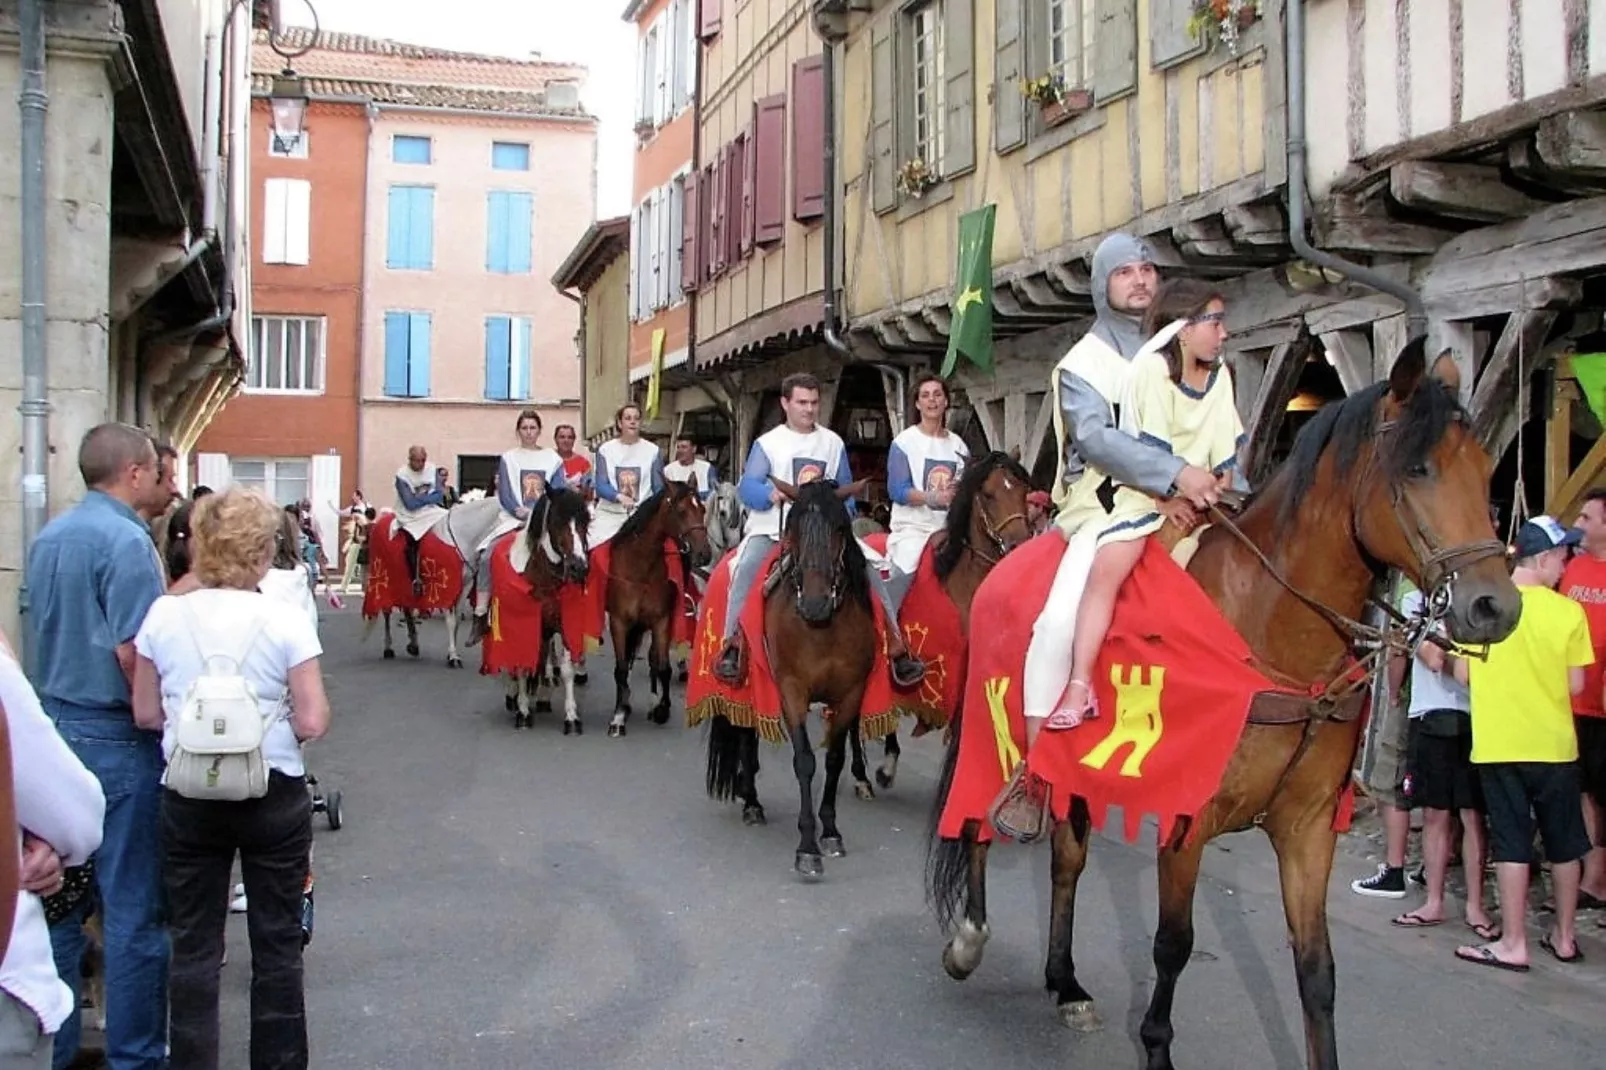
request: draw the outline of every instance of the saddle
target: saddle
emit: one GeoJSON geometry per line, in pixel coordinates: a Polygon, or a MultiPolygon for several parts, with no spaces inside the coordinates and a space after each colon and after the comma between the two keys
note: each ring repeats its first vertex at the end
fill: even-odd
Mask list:
{"type": "Polygon", "coordinates": [[[769,573],[764,579],[761,589],[761,595],[765,600],[778,588],[791,571],[794,565],[793,558],[789,551],[783,550],[769,573]]]}

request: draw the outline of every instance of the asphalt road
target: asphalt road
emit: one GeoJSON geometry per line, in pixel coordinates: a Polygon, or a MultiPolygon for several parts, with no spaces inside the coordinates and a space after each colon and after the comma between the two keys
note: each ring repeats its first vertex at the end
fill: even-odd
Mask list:
{"type": "MultiPolygon", "coordinates": [[[[559,715],[539,715],[534,731],[514,733],[496,681],[445,668],[439,625],[425,633],[425,658],[381,661],[378,634],[362,645],[360,620],[350,611],[325,619],[325,668],[336,714],[334,732],[308,756],[326,788],[344,792],[345,828],[316,832],[317,930],[306,961],[314,1066],[331,1070],[586,1068],[797,1070],[821,1068],[1141,1067],[1137,1028],[1148,996],[1155,893],[1149,850],[1100,840],[1081,890],[1077,965],[1108,1022],[1103,1033],[1080,1037],[1059,1025],[1041,985],[1047,910],[1046,849],[995,850],[990,876],[993,935],[983,967],[964,985],[948,980],[938,962],[944,939],[924,909],[920,867],[939,744],[934,736],[907,744],[897,785],[871,803],[844,797],[840,817],[849,855],[828,860],[824,882],[805,885],[791,874],[797,799],[787,751],[767,749],[760,787],[770,825],[744,828],[736,806],[711,802],[702,792],[703,733],[672,725],[657,729],[638,714],[623,741],[604,736],[613,687],[601,658],[580,698],[587,734],[564,739],[559,715]]],[[[1536,960],[1533,973],[1519,977],[1457,964],[1450,952],[1469,935],[1455,926],[1409,934],[1388,927],[1400,904],[1358,900],[1345,887],[1368,863],[1342,856],[1331,894],[1342,1058],[1349,1067],[1606,1066],[1606,945],[1590,920],[1583,968],[1536,960]]],[[[1258,832],[1212,845],[1198,899],[1196,952],[1178,994],[1176,1057],[1186,1070],[1303,1067],[1302,1027],[1270,853],[1258,832]]],[[[233,918],[225,977],[225,1068],[245,1070],[249,966],[244,918],[233,918]]]]}

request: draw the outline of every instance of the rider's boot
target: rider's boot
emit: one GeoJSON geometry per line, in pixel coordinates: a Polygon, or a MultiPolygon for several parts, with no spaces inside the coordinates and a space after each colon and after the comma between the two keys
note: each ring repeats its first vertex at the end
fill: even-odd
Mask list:
{"type": "Polygon", "coordinates": [[[901,688],[910,688],[918,684],[924,679],[926,668],[924,662],[911,655],[901,640],[889,635],[888,650],[891,674],[894,684],[901,688]]]}
{"type": "Polygon", "coordinates": [[[713,674],[719,681],[732,686],[738,685],[742,678],[742,656],[743,650],[741,632],[727,639],[713,669],[713,674]]]}
{"type": "Polygon", "coordinates": [[[489,630],[488,623],[488,610],[476,608],[471,620],[471,630],[465,644],[469,648],[480,644],[489,630]]]}
{"type": "Polygon", "coordinates": [[[404,554],[414,597],[420,599],[423,595],[423,587],[420,575],[420,541],[410,534],[404,532],[404,554]]]}

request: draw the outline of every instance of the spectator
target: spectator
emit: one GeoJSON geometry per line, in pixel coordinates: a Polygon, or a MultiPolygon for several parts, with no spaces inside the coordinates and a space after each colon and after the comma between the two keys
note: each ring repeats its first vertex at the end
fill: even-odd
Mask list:
{"type": "MultiPolygon", "coordinates": [[[[576,430],[572,425],[560,424],[554,430],[554,446],[561,460],[566,483],[572,489],[579,491],[594,501],[595,495],[593,464],[586,457],[575,452],[577,437],[576,430]]],[[[491,493],[496,494],[494,481],[491,493]]]]}
{"type": "MultiPolygon", "coordinates": [[[[1578,551],[1564,571],[1559,591],[1583,607],[1589,627],[1595,662],[1586,669],[1584,688],[1572,697],[1578,741],[1585,821],[1592,847],[1585,859],[1580,892],[1580,909],[1606,908],[1606,800],[1606,679],[1601,668],[1606,661],[1606,488],[1595,488],[1587,494],[1576,524],[1582,535],[1578,551]]],[[[1606,927],[1606,915],[1599,922],[1606,927]]]]}
{"type": "MultiPolygon", "coordinates": [[[[1405,657],[1390,658],[1388,670],[1388,701],[1372,704],[1377,726],[1372,746],[1362,765],[1361,778],[1366,795],[1375,801],[1384,823],[1385,839],[1385,858],[1372,876],[1351,881],[1351,890],[1356,894],[1373,898],[1404,899],[1406,892],[1405,868],[1412,809],[1407,773],[1415,722],[1409,718],[1405,687],[1408,665],[1405,657]]],[[[1401,580],[1401,592],[1395,595],[1395,605],[1402,605],[1404,597],[1416,591],[1407,581],[1401,580]]]]}
{"type": "Polygon", "coordinates": [[[157,443],[155,447],[158,459],[158,483],[162,493],[160,497],[153,495],[151,502],[144,508],[138,511],[148,524],[153,524],[161,517],[166,515],[173,503],[183,499],[176,486],[176,474],[180,456],[174,447],[165,443],[157,443]]]}
{"type": "Polygon", "coordinates": [[[192,684],[206,669],[202,652],[231,655],[263,701],[267,724],[261,747],[270,778],[265,796],[233,803],[187,798],[171,790],[164,792],[165,883],[173,944],[171,1070],[214,1070],[219,1064],[219,986],[232,866],[238,853],[248,901],[252,971],[250,1046],[252,1066],[302,1070],[309,1065],[304,999],[301,916],[303,883],[310,866],[311,808],[299,742],[321,737],[328,729],[329,711],[319,665],[321,650],[315,629],[304,612],[258,590],[273,562],[284,515],[258,492],[233,487],[210,497],[197,508],[193,522],[194,570],[202,589],[181,598],[163,597],[152,607],[136,640],[135,714],[142,727],[163,732],[163,753],[172,755],[176,717],[192,684]]]}
{"type": "Polygon", "coordinates": [[[1052,504],[1050,496],[1046,491],[1034,490],[1027,495],[1027,522],[1033,534],[1040,534],[1047,530],[1052,521],[1052,504]]]}
{"type": "Polygon", "coordinates": [[[211,487],[203,484],[199,484],[193,488],[191,495],[191,501],[198,501],[202,498],[215,492],[211,487]]]}
{"type": "MultiPolygon", "coordinates": [[[[164,584],[156,550],[140,514],[168,501],[150,436],[128,424],[106,423],[89,430],[79,448],[78,465],[88,491],[80,505],[49,522],[30,549],[26,570],[31,597],[28,618],[37,642],[36,687],[43,708],[75,754],[99,780],[107,801],[102,843],[95,857],[95,877],[104,924],[107,1058],[114,1070],[162,1070],[166,1063],[168,941],[161,914],[160,784],[163,762],[159,737],[133,723],[130,686],[134,663],[133,641],[151,604],[163,594],[164,584]]],[[[73,991],[73,1008],[57,1035],[52,1065],[60,1070],[76,1057],[80,1039],[79,992],[87,898],[50,930],[58,973],[73,991]]]]}
{"type": "Polygon", "coordinates": [[[51,1066],[53,1037],[72,1010],[74,993],[58,976],[51,952],[50,939],[41,897],[57,894],[62,889],[64,868],[84,865],[100,844],[106,802],[98,781],[71,751],[48,720],[4,637],[0,634],[0,710],[9,731],[17,821],[22,844],[21,886],[10,940],[0,971],[0,1066],[13,1070],[43,1070],[51,1066]]]}
{"type": "Polygon", "coordinates": [[[1491,856],[1496,866],[1501,915],[1501,935],[1494,940],[1457,949],[1457,958],[1476,964],[1520,972],[1529,970],[1526,913],[1536,823],[1551,867],[1555,904],[1555,929],[1541,937],[1539,945],[1565,964],[1582,960],[1574,927],[1583,858],[1590,849],[1581,811],[1577,740],[1570,701],[1584,686],[1584,668],[1594,660],[1583,608],[1552,590],[1567,563],[1568,547],[1578,544],[1580,531],[1562,528],[1552,517],[1540,516],[1521,525],[1515,539],[1513,580],[1522,595],[1522,613],[1514,633],[1488,649],[1487,659],[1455,658],[1456,677],[1470,686],[1473,736],[1472,761],[1478,765],[1487,812],[1491,856]]]}
{"type": "Polygon", "coordinates": [[[290,606],[308,619],[316,633],[319,623],[316,604],[307,582],[309,567],[298,552],[302,533],[295,517],[287,513],[282,516],[281,524],[275,540],[275,551],[271,564],[258,586],[258,590],[290,606]]]}
{"type": "Polygon", "coordinates": [[[173,512],[168,522],[162,556],[170,586],[169,593],[184,593],[179,587],[190,573],[192,556],[190,527],[194,502],[184,502],[173,512]]]}

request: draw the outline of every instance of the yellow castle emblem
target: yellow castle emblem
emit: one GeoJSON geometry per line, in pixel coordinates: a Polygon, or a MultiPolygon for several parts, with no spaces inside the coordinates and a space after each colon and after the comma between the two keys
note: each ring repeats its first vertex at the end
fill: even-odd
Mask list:
{"type": "Polygon", "coordinates": [[[1163,733],[1161,698],[1166,670],[1160,666],[1128,666],[1114,665],[1109,675],[1117,693],[1117,707],[1110,731],[1097,746],[1080,760],[1082,765],[1102,770],[1122,748],[1131,747],[1119,770],[1123,777],[1140,777],[1142,763],[1159,742],[1163,733]],[[1123,679],[1123,669],[1130,670],[1123,679]]]}

